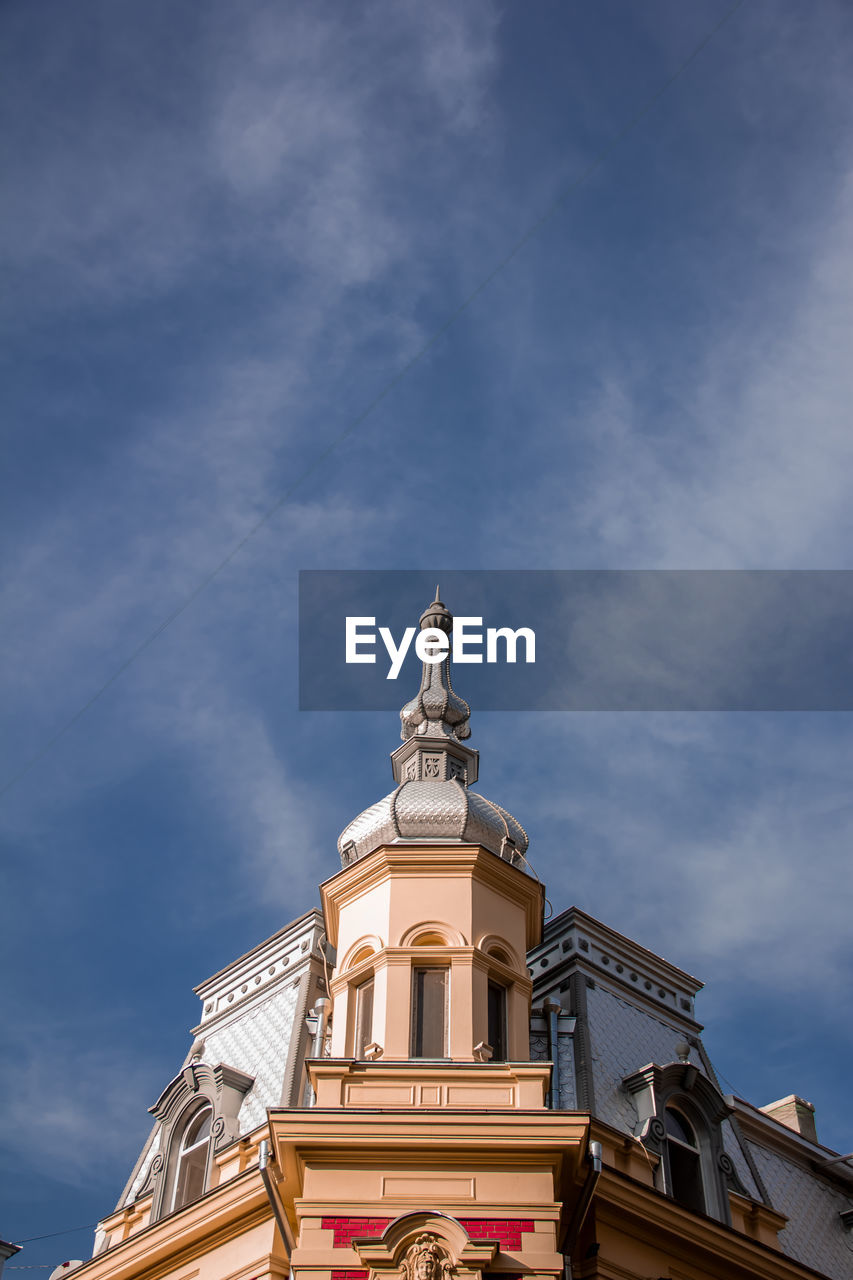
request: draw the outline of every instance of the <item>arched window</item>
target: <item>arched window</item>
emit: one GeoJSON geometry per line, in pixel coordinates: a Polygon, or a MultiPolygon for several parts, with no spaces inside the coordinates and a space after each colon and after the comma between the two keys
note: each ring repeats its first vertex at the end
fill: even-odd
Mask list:
{"type": "Polygon", "coordinates": [[[507,992],[506,987],[496,981],[489,981],[487,991],[488,1008],[487,1006],[488,1042],[492,1051],[491,1060],[497,1062],[504,1062],[507,1058],[507,992]]]}
{"type": "Polygon", "coordinates": [[[671,1193],[674,1199],[692,1211],[707,1212],[702,1173],[702,1159],[700,1143],[695,1130],[682,1111],[671,1105],[667,1105],[664,1114],[671,1193]]]}
{"type": "Polygon", "coordinates": [[[363,1059],[367,1048],[373,1041],[374,978],[372,976],[354,989],[355,1001],[354,1037],[353,1056],[357,1059],[363,1059]]]}
{"type": "Polygon", "coordinates": [[[213,1114],[212,1106],[208,1104],[193,1111],[186,1123],[178,1145],[173,1177],[173,1188],[169,1210],[174,1211],[198,1199],[204,1193],[213,1114]]]}
{"type": "Polygon", "coordinates": [[[447,1057],[449,972],[447,968],[413,968],[412,1002],[411,1057],[421,1059],[442,1059],[447,1057]]]}
{"type": "Polygon", "coordinates": [[[686,1060],[689,1046],[685,1045],[679,1060],[662,1066],[652,1063],[623,1078],[623,1084],[634,1099],[639,1123],[635,1132],[642,1144],[661,1158],[655,1177],[657,1187],[687,1209],[705,1215],[730,1224],[729,1191],[745,1194],[731,1160],[724,1148],[723,1122],[731,1110],[716,1084],[696,1065],[686,1060]]]}

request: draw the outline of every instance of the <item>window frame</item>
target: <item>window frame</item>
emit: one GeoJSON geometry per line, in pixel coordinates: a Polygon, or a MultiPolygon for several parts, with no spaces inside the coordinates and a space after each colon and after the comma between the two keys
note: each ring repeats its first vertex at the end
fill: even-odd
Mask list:
{"type": "Polygon", "coordinates": [[[692,1211],[708,1214],[708,1193],[706,1185],[707,1139],[693,1117],[686,1114],[683,1105],[679,1106],[680,1098],[666,1100],[662,1116],[666,1133],[665,1150],[667,1191],[673,1200],[692,1211]],[[694,1142],[690,1143],[672,1131],[668,1119],[671,1115],[680,1128],[685,1129],[693,1136],[694,1142]],[[680,1159],[673,1161],[674,1153],[678,1153],[680,1159]]]}
{"type": "Polygon", "coordinates": [[[410,1033],[410,1059],[418,1061],[447,1061],[450,1056],[450,969],[449,965],[433,964],[413,964],[411,986],[410,1033]],[[439,1055],[422,1052],[426,1033],[422,1015],[424,1002],[423,995],[419,995],[419,981],[420,975],[441,973],[444,996],[442,1007],[443,1026],[442,1031],[443,1052],[439,1055]],[[417,1051],[420,1038],[421,1052],[417,1051]]]}
{"type": "Polygon", "coordinates": [[[373,1030],[375,1011],[375,975],[371,973],[352,989],[354,1010],[353,1015],[353,1039],[352,1043],[353,1057],[357,1060],[363,1060],[367,1046],[373,1043],[373,1030]],[[369,1011],[365,1017],[365,1005],[369,994],[369,1011]]]}
{"type": "Polygon", "coordinates": [[[508,988],[506,984],[489,976],[487,986],[487,1041],[492,1052],[490,1061],[497,1062],[507,1062],[509,1058],[508,1031],[508,988]],[[493,992],[498,994],[499,1006],[497,1019],[498,1023],[498,1037],[493,1037],[492,1007],[491,1000],[493,992]],[[500,1043],[494,1044],[496,1038],[500,1043]]]}
{"type": "Polygon", "coordinates": [[[160,1125],[157,1147],[137,1195],[152,1195],[150,1221],[154,1223],[172,1213],[175,1197],[175,1172],[184,1138],[202,1110],[211,1107],[211,1128],[204,1175],[203,1196],[210,1188],[214,1152],[239,1137],[239,1114],[245,1096],[254,1083],[254,1077],[222,1062],[212,1066],[202,1060],[203,1041],[194,1045],[190,1059],[170,1082],[150,1111],[160,1125]]]}
{"type": "Polygon", "coordinates": [[[163,1215],[179,1211],[198,1200],[208,1190],[215,1110],[212,1100],[205,1096],[182,1111],[172,1132],[169,1147],[169,1165],[165,1190],[163,1215]],[[177,1202],[181,1169],[188,1155],[204,1148],[201,1192],[177,1202]],[[184,1144],[191,1129],[203,1115],[207,1115],[209,1121],[207,1134],[185,1149],[184,1144]]]}
{"type": "Polygon", "coordinates": [[[724,1146],[722,1125],[732,1109],[714,1082],[695,1064],[682,1059],[663,1066],[651,1063],[623,1079],[623,1085],[634,1100],[638,1116],[635,1132],[640,1142],[660,1158],[654,1179],[658,1189],[689,1211],[698,1212],[731,1226],[729,1191],[743,1191],[724,1146]],[[676,1195],[669,1145],[670,1141],[683,1152],[698,1151],[703,1207],[684,1203],[685,1198],[676,1195]],[[696,1148],[687,1147],[667,1131],[666,1113],[669,1108],[688,1124],[695,1137],[696,1148]]]}

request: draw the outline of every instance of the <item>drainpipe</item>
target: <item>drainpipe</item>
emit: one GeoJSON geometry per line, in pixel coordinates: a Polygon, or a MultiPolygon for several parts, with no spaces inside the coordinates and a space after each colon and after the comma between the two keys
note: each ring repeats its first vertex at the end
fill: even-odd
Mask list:
{"type": "Polygon", "coordinates": [[[589,1165],[587,1176],[565,1235],[562,1249],[564,1260],[564,1280],[571,1280],[572,1274],[571,1254],[576,1245],[599,1180],[602,1169],[602,1148],[600,1142],[590,1140],[585,1159],[589,1165]]]}
{"type": "Polygon", "coordinates": [[[547,1019],[547,1029],[549,1045],[549,1054],[552,1064],[551,1084],[548,1099],[548,1106],[552,1109],[558,1109],[560,1100],[559,1048],[558,1017],[563,1012],[562,1007],[559,1003],[549,999],[544,1002],[543,1009],[547,1019]]]}
{"type": "MultiPolygon", "coordinates": [[[[321,1058],[324,1054],[326,1031],[332,1007],[332,1001],[327,997],[319,997],[305,1019],[305,1026],[311,1038],[311,1049],[307,1056],[310,1060],[321,1058]]],[[[314,1106],[316,1102],[316,1094],[311,1088],[309,1105],[314,1106]]]]}
{"type": "Polygon", "coordinates": [[[331,1009],[332,1001],[327,997],[321,997],[316,1000],[314,1007],[311,1011],[311,1018],[313,1034],[312,1048],[310,1056],[314,1059],[321,1058],[323,1054],[326,1030],[331,1009]]]}
{"type": "Polygon", "coordinates": [[[258,1167],[271,1208],[285,1248],[289,1268],[291,1257],[295,1244],[289,1222],[277,1190],[277,1186],[270,1170],[269,1165],[274,1162],[274,1157],[271,1153],[268,1139],[264,1139],[260,1142],[258,1167]]]}

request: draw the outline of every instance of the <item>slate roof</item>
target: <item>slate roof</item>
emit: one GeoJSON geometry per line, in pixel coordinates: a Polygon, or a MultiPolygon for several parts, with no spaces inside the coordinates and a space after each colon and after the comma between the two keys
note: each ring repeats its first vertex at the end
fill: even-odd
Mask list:
{"type": "MultiPolygon", "coordinates": [[[[702,986],[698,980],[574,907],[547,923],[541,944],[528,954],[528,962],[534,982],[534,1010],[550,999],[578,1018],[573,1032],[560,1035],[559,1051],[562,1064],[570,1041],[574,1063],[573,1089],[561,1090],[561,1106],[590,1110],[595,1118],[636,1137],[640,1126],[634,1099],[622,1081],[652,1062],[662,1067],[680,1060],[693,1064],[719,1090],[719,1085],[701,1038],[702,1027],[694,1019],[694,997],[702,986]]],[[[853,1278],[853,1238],[838,1215],[853,1207],[853,1166],[820,1164],[837,1154],[808,1140],[739,1099],[725,1098],[729,1113],[720,1126],[723,1149],[730,1158],[745,1193],[789,1218],[778,1239],[785,1254],[833,1280],[853,1278]]],[[[548,1058],[548,1038],[538,1030],[531,1040],[532,1057],[548,1058]]]]}

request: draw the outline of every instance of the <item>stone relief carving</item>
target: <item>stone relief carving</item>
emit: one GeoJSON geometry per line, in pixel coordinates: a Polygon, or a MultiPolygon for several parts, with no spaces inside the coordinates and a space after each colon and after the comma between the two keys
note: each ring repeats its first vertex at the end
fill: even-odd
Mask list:
{"type": "Polygon", "coordinates": [[[419,1235],[407,1251],[400,1268],[402,1280],[451,1280],[454,1274],[453,1263],[447,1250],[439,1242],[434,1233],[426,1232],[419,1235]]]}

